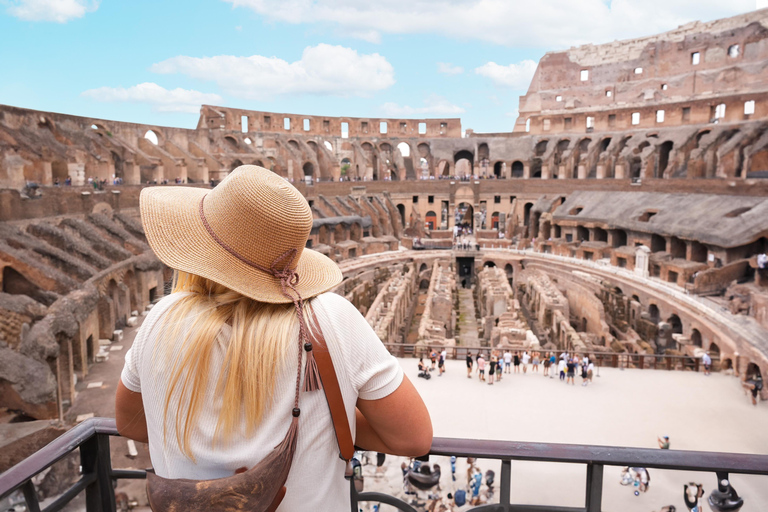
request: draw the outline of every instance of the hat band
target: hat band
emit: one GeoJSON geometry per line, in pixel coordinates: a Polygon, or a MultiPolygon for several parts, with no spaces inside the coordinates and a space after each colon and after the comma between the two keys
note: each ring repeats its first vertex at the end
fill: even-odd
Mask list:
{"type": "Polygon", "coordinates": [[[298,252],[296,248],[292,248],[276,258],[268,269],[263,266],[243,256],[233,249],[217,236],[205,217],[204,208],[204,201],[207,194],[201,198],[199,205],[199,212],[202,223],[213,240],[226,251],[247,265],[276,277],[280,282],[282,294],[293,302],[299,322],[299,340],[298,363],[294,408],[298,410],[301,375],[302,348],[308,341],[307,330],[304,319],[303,308],[303,300],[300,293],[296,288],[300,278],[294,269],[290,268],[298,252]],[[277,266],[282,262],[286,262],[285,266],[281,269],[277,266]],[[291,295],[290,291],[295,292],[295,297],[291,295]]]}

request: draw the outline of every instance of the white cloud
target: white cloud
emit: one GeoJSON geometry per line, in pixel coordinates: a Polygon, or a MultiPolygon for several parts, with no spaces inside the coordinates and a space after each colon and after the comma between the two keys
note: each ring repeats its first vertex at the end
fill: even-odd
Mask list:
{"type": "Polygon", "coordinates": [[[170,90],[151,82],[147,82],[127,88],[117,87],[118,88],[104,87],[88,90],[82,93],[83,96],[102,102],[125,102],[144,103],[152,105],[154,110],[161,112],[185,112],[194,113],[199,112],[200,104],[214,104],[219,103],[223,100],[218,94],[204,93],[198,91],[178,88],[170,90]]]}
{"type": "Polygon", "coordinates": [[[276,95],[291,94],[308,94],[350,96],[363,96],[390,87],[395,83],[393,66],[380,54],[359,54],[353,49],[325,44],[304,48],[300,61],[290,62],[279,58],[256,55],[245,57],[224,55],[211,57],[177,56],[153,65],[150,70],[159,73],[180,73],[196,79],[215,81],[222,89],[233,96],[249,99],[268,99],[276,95]]]}
{"type": "Polygon", "coordinates": [[[455,75],[462,74],[464,71],[463,67],[455,65],[448,63],[438,62],[437,65],[439,73],[450,75],[455,75]]]}
{"type": "Polygon", "coordinates": [[[248,8],[269,20],[295,24],[319,24],[335,26],[336,31],[352,37],[365,36],[366,41],[376,41],[381,34],[435,34],[462,39],[477,39],[497,44],[534,47],[561,48],[591,42],[596,43],[649,35],[676,28],[680,24],[696,20],[710,20],[755,10],[755,0],[648,0],[641,2],[633,0],[541,0],[528,2],[505,0],[346,0],[224,0],[236,6],[248,8]]]}
{"type": "Polygon", "coordinates": [[[94,11],[99,7],[99,0],[12,0],[9,2],[8,13],[25,21],[42,21],[64,23],[74,19],[83,17],[86,13],[94,11]]]}
{"type": "Polygon", "coordinates": [[[489,62],[475,69],[475,73],[479,75],[484,76],[492,80],[496,85],[518,89],[527,89],[538,65],[534,60],[523,60],[523,61],[505,66],[493,62],[489,62]]]}
{"type": "Polygon", "coordinates": [[[383,114],[390,117],[417,117],[431,115],[457,115],[465,112],[464,108],[451,103],[444,97],[434,95],[425,99],[423,107],[413,107],[406,105],[401,106],[393,102],[388,102],[381,105],[380,109],[383,114]]]}

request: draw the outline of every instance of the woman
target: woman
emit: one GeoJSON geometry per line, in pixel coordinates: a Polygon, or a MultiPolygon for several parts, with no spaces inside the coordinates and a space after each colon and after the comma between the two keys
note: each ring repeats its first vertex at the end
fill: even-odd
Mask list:
{"type": "Polygon", "coordinates": [[[140,205],[142,220],[150,245],[160,260],[175,270],[174,292],[159,302],[145,319],[128,354],[116,397],[116,419],[119,432],[126,437],[148,443],[155,474],[163,478],[203,480],[231,477],[242,468],[251,468],[288,440],[296,440],[286,494],[278,510],[349,510],[349,490],[324,391],[312,385],[313,375],[307,332],[322,332],[332,360],[355,444],[362,449],[408,456],[422,455],[430,449],[432,430],[429,415],[419,395],[354,306],[340,296],[328,292],[341,282],[340,270],[331,260],[305,247],[312,225],[312,214],[304,197],[280,176],[257,166],[240,166],[212,190],[188,187],[153,187],[142,190],[140,205]]]}
{"type": "Polygon", "coordinates": [[[494,352],[491,355],[488,373],[488,384],[491,385],[494,383],[494,375],[496,370],[497,362],[497,357],[494,352]]]}

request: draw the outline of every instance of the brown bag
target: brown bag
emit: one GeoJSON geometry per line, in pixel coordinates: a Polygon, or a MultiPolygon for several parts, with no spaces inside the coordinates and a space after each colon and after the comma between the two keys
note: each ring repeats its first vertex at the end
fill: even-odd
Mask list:
{"type": "MultiPolygon", "coordinates": [[[[207,480],[169,479],[158,476],[151,471],[147,471],[147,494],[152,512],[209,512],[213,511],[232,512],[240,511],[259,512],[274,512],[286,494],[285,483],[289,474],[295,450],[300,410],[294,407],[292,421],[285,438],[269,455],[250,469],[226,478],[207,480]]],[[[303,345],[307,355],[304,391],[323,389],[328,403],[342,459],[349,461],[354,453],[354,446],[343,400],[328,348],[314,312],[310,309],[315,329],[308,333],[310,340],[303,345]]],[[[299,361],[295,406],[298,405],[299,384],[301,373],[301,362],[299,361]]]]}

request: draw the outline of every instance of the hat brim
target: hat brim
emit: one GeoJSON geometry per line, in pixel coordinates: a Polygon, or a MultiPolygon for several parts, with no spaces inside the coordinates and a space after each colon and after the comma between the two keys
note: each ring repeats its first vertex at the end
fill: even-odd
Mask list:
{"type": "MultiPolygon", "coordinates": [[[[202,276],[257,301],[269,303],[288,303],[293,300],[284,295],[279,280],[270,274],[246,264],[219,245],[210,235],[203,224],[199,211],[200,200],[209,190],[193,187],[146,187],[140,195],[140,211],[145,232],[150,246],[161,261],[174,269],[202,276]]],[[[316,251],[304,247],[295,270],[300,279],[295,287],[304,299],[326,292],[338,285],[343,279],[340,269],[332,260],[316,251]]]]}

